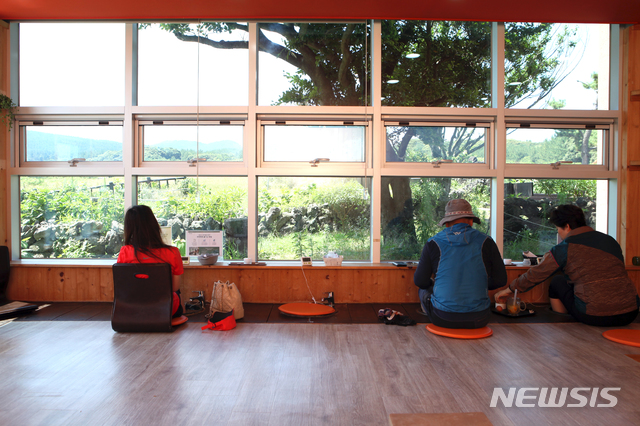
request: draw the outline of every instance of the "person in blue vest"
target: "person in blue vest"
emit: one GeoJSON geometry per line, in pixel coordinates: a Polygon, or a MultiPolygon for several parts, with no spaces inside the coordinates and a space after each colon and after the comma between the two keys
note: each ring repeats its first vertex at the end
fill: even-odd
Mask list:
{"type": "Polygon", "coordinates": [[[428,240],[423,249],[418,266],[414,275],[414,283],[419,289],[419,295],[424,313],[428,315],[434,325],[447,328],[472,329],[486,326],[491,315],[488,291],[505,286],[507,282],[507,275],[502,257],[496,244],[491,237],[473,228],[473,223],[480,223],[480,219],[474,215],[470,204],[465,199],[455,199],[448,202],[445,209],[445,216],[438,224],[446,228],[428,240]]]}

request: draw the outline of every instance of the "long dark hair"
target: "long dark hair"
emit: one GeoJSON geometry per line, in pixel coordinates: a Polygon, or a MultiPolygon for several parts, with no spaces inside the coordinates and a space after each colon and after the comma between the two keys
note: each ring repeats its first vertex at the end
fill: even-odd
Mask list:
{"type": "Polygon", "coordinates": [[[152,249],[163,248],[170,248],[171,246],[165,244],[162,240],[160,227],[150,207],[143,205],[135,205],[128,209],[125,215],[124,222],[124,244],[133,246],[136,259],[139,251],[162,260],[151,252],[152,249]]]}

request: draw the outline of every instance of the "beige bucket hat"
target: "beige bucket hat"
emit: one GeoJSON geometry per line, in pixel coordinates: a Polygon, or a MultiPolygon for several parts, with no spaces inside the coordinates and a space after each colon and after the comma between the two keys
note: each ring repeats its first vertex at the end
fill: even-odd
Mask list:
{"type": "Polygon", "coordinates": [[[474,222],[480,224],[481,222],[479,218],[473,214],[472,208],[469,202],[463,199],[453,199],[448,202],[445,208],[445,217],[439,222],[439,226],[444,226],[445,223],[461,218],[472,218],[474,222]]]}

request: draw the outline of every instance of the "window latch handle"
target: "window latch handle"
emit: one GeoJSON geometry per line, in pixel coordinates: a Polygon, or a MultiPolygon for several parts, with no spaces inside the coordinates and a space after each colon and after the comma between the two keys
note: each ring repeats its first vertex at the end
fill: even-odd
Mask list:
{"type": "Polygon", "coordinates": [[[189,165],[189,167],[195,167],[198,162],[206,162],[207,160],[206,158],[200,157],[202,158],[198,158],[187,160],[187,162],[189,165]]]}
{"type": "Polygon", "coordinates": [[[309,162],[311,165],[311,167],[318,167],[318,164],[321,162],[328,162],[331,160],[328,158],[315,158],[309,162]]]}
{"type": "Polygon", "coordinates": [[[77,163],[80,162],[84,162],[87,160],[84,158],[74,158],[70,160],[68,160],[70,167],[77,167],[77,163]]]}
{"type": "Polygon", "coordinates": [[[449,159],[441,159],[439,160],[435,160],[431,162],[434,168],[439,168],[441,163],[453,163],[453,160],[449,159]]]}
{"type": "Polygon", "coordinates": [[[572,164],[573,162],[574,161],[562,160],[554,163],[550,163],[553,169],[559,169],[560,165],[563,164],[572,164]]]}

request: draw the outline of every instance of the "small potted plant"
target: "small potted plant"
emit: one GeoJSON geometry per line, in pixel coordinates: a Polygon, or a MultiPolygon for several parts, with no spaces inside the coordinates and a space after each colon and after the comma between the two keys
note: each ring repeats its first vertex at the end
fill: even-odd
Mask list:
{"type": "Polygon", "coordinates": [[[15,119],[15,114],[17,110],[17,105],[13,102],[11,98],[3,94],[0,94],[0,117],[2,120],[2,122],[8,125],[9,131],[12,127],[13,123],[15,119]]]}

